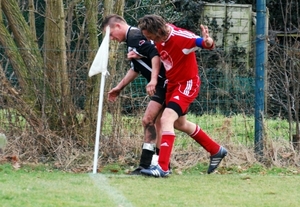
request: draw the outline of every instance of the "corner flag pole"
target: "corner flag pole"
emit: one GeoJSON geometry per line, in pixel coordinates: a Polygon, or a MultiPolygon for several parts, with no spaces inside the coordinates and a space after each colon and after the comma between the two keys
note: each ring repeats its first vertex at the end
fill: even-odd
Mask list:
{"type": "Polygon", "coordinates": [[[105,84],[105,75],[106,74],[102,73],[101,78],[100,90],[99,95],[99,103],[97,121],[96,135],[95,142],[94,155],[93,170],[93,174],[96,174],[97,172],[97,166],[98,158],[99,146],[101,123],[102,116],[103,100],[103,96],[105,84]]]}
{"type": "Polygon", "coordinates": [[[102,114],[103,102],[103,98],[105,83],[105,77],[108,73],[107,69],[109,54],[109,44],[110,28],[108,25],[106,28],[106,33],[104,38],[98,50],[90,69],[89,73],[89,77],[101,73],[101,80],[99,96],[99,102],[97,120],[97,125],[95,141],[94,157],[93,168],[93,174],[97,174],[97,166],[98,158],[99,146],[100,134],[101,124],[102,114]]]}

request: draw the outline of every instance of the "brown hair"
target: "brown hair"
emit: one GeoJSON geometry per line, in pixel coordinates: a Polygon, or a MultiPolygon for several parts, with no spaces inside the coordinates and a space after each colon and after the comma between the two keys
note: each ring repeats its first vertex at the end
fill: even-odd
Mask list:
{"type": "Polygon", "coordinates": [[[117,23],[123,22],[121,23],[126,23],[126,20],[122,17],[119,15],[115,14],[112,14],[108,15],[104,18],[100,27],[101,30],[103,30],[106,26],[110,25],[108,26],[113,27],[114,23],[119,22],[117,23]]]}
{"type": "Polygon", "coordinates": [[[138,27],[142,30],[147,30],[149,33],[156,34],[158,33],[159,36],[166,36],[168,33],[166,22],[161,16],[156,15],[152,14],[154,15],[146,15],[138,20],[138,27]]]}

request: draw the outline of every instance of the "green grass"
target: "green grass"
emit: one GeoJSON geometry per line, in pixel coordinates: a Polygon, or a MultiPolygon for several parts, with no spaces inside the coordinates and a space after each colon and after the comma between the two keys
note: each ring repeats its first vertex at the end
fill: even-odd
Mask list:
{"type": "MultiPolygon", "coordinates": [[[[244,170],[238,168],[226,169],[219,169],[226,174],[214,174],[208,175],[204,173],[205,166],[199,165],[186,171],[181,175],[174,173],[167,179],[138,176],[130,176],[119,171],[118,174],[110,173],[109,166],[101,173],[95,175],[87,173],[77,174],[48,169],[43,166],[32,167],[24,166],[19,170],[15,170],[8,164],[0,165],[0,193],[1,207],[70,207],[80,207],[85,206],[89,207],[98,206],[104,207],[135,206],[140,207],[148,206],[163,207],[174,206],[196,207],[200,206],[221,207],[241,207],[245,206],[254,207],[279,207],[286,206],[293,207],[299,206],[300,200],[299,194],[300,184],[300,171],[295,169],[284,169],[278,168],[266,169],[259,165],[253,166],[244,170]]],[[[114,170],[117,166],[111,166],[114,170]]]]}
{"type": "Polygon", "coordinates": [[[96,186],[93,186],[93,181],[85,174],[74,174],[42,169],[34,169],[27,168],[16,171],[12,170],[10,166],[6,165],[0,165],[0,193],[1,207],[44,207],[77,206],[84,206],[88,207],[97,206],[101,203],[106,206],[113,206],[114,204],[109,197],[100,197],[99,192],[96,186]]]}

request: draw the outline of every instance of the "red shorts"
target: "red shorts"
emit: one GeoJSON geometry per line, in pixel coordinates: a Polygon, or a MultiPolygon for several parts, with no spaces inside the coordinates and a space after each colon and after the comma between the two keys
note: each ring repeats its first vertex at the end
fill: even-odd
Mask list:
{"type": "Polygon", "coordinates": [[[187,113],[190,104],[195,100],[199,93],[200,89],[201,82],[199,76],[195,76],[194,78],[189,80],[185,82],[171,83],[168,81],[167,85],[166,100],[167,107],[169,102],[174,102],[179,105],[183,113],[187,113]]]}

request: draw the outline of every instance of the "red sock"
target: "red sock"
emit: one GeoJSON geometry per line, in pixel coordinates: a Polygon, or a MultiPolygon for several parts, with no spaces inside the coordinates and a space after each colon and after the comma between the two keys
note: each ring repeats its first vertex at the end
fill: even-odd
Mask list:
{"type": "Polygon", "coordinates": [[[197,125],[196,124],[196,128],[194,132],[195,133],[190,134],[190,138],[191,137],[198,143],[207,151],[212,155],[213,155],[217,154],[220,148],[220,145],[213,140],[197,125]]]}
{"type": "Polygon", "coordinates": [[[160,147],[159,156],[158,162],[161,168],[165,171],[169,170],[169,166],[170,158],[173,147],[173,146],[175,139],[175,134],[172,132],[162,132],[162,136],[161,143],[160,147]]]}

